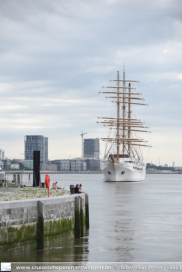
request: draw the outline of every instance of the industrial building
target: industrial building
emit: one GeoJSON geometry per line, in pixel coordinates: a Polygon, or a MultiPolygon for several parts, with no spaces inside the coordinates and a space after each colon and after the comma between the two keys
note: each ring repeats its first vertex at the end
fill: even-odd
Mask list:
{"type": "Polygon", "coordinates": [[[57,166],[57,171],[70,171],[71,169],[70,164],[70,160],[66,160],[62,159],[63,160],[55,160],[51,161],[51,164],[56,164],[57,166]]]}
{"type": "Polygon", "coordinates": [[[61,160],[57,160],[51,161],[52,164],[56,164],[57,166],[57,171],[84,171],[88,170],[86,168],[86,164],[84,160],[85,159],[75,158],[77,159],[63,160],[65,159],[61,160]]]}
{"type": "Polygon", "coordinates": [[[99,159],[100,149],[99,143],[99,139],[94,139],[88,138],[90,139],[84,139],[83,147],[84,151],[83,154],[84,152],[84,158],[91,159],[99,159]]]}
{"type": "Polygon", "coordinates": [[[48,162],[48,138],[41,135],[26,135],[24,141],[24,156],[25,160],[33,160],[33,151],[40,151],[40,164],[47,164],[48,162]]]}
{"type": "Polygon", "coordinates": [[[57,171],[74,171],[78,172],[83,171],[92,171],[99,170],[100,168],[100,160],[98,159],[86,159],[76,158],[74,159],[69,159],[55,160],[51,161],[51,164],[56,164],[57,166],[57,171]]]}
{"type": "Polygon", "coordinates": [[[4,169],[4,164],[1,160],[0,162],[0,168],[3,169],[4,169]]]}
{"type": "Polygon", "coordinates": [[[93,171],[100,170],[100,159],[85,159],[86,167],[88,171],[93,171]]]}
{"type": "Polygon", "coordinates": [[[26,167],[31,170],[33,170],[33,160],[23,160],[22,162],[24,167],[26,167]]]}
{"type": "Polygon", "coordinates": [[[85,171],[87,170],[85,161],[82,159],[72,159],[71,161],[70,159],[71,171],[85,171]]]}
{"type": "Polygon", "coordinates": [[[18,164],[11,164],[11,170],[16,170],[20,169],[20,165],[18,164]]]}
{"type": "Polygon", "coordinates": [[[44,164],[46,165],[41,165],[40,168],[41,171],[47,171],[45,170],[50,171],[57,171],[57,165],[55,164],[44,164]]]}
{"type": "Polygon", "coordinates": [[[11,169],[11,160],[7,159],[2,159],[3,164],[3,168],[4,170],[8,170],[11,169]]]}

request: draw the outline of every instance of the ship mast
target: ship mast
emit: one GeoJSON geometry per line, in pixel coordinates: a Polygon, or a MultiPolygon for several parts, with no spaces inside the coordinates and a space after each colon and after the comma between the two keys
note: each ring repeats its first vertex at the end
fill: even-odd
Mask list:
{"type": "MultiPolygon", "coordinates": [[[[125,93],[124,95],[125,91],[125,66],[123,66],[123,119],[125,119],[125,93]]],[[[125,138],[125,127],[123,124],[123,138],[125,138]]],[[[125,151],[125,144],[123,141],[123,155],[125,151]]]]}
{"type": "Polygon", "coordinates": [[[116,133],[117,141],[117,160],[119,160],[119,134],[120,130],[119,132],[120,126],[119,120],[120,114],[120,107],[119,98],[120,100],[119,93],[119,71],[117,71],[117,88],[118,86],[117,91],[117,135],[116,133]]]}
{"type": "MultiPolygon", "coordinates": [[[[129,93],[128,104],[128,119],[130,122],[131,116],[131,108],[130,99],[131,101],[130,96],[130,92],[131,92],[130,88],[131,86],[129,82],[129,91],[128,95],[129,93]]],[[[128,144],[128,154],[130,157],[130,144],[128,144]]],[[[128,127],[128,137],[130,140],[130,131],[131,131],[128,127]]]]}
{"type": "Polygon", "coordinates": [[[113,164],[116,157],[119,162],[119,158],[125,157],[125,151],[130,158],[131,148],[133,146],[143,146],[152,147],[146,143],[148,142],[143,139],[139,138],[132,138],[131,132],[151,132],[147,130],[141,130],[144,129],[148,129],[148,127],[142,126],[145,124],[138,119],[131,119],[131,104],[138,105],[148,105],[144,103],[135,103],[139,100],[146,100],[139,97],[140,93],[133,92],[136,88],[131,87],[130,82],[140,82],[135,80],[125,80],[125,65],[123,68],[123,78],[121,81],[119,78],[119,71],[117,71],[117,78],[109,81],[116,81],[116,86],[101,86],[104,88],[111,88],[115,90],[107,92],[98,92],[101,93],[108,94],[112,94],[116,96],[110,96],[105,98],[114,98],[115,100],[111,102],[116,103],[116,108],[117,112],[115,118],[109,117],[98,117],[99,119],[103,119],[96,123],[101,123],[105,126],[109,126],[111,130],[112,129],[116,129],[116,133],[114,138],[100,138],[104,141],[109,142],[116,145],[117,149],[116,154],[111,156],[113,164]],[[122,154],[120,154],[120,146],[122,146],[122,154]],[[126,114],[126,106],[128,110],[127,117],[126,114]],[[120,82],[123,82],[123,86],[120,86],[120,82]],[[126,82],[130,83],[127,88],[126,82]],[[120,114],[120,105],[122,105],[121,112],[120,114]],[[127,151],[126,145],[129,149],[127,151]]]}

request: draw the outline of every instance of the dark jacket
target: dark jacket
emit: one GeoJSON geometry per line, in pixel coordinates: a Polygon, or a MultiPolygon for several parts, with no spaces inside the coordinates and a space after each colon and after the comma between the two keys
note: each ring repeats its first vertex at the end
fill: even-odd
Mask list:
{"type": "Polygon", "coordinates": [[[75,193],[80,193],[79,190],[80,188],[76,186],[75,189],[75,193]]]}

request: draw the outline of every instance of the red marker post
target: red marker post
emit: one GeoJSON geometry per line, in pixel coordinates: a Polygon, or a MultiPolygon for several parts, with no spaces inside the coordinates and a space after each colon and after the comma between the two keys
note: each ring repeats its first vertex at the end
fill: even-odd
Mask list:
{"type": "Polygon", "coordinates": [[[49,174],[46,174],[45,176],[45,180],[46,188],[48,188],[48,198],[49,196],[49,192],[50,182],[50,178],[49,174]]]}

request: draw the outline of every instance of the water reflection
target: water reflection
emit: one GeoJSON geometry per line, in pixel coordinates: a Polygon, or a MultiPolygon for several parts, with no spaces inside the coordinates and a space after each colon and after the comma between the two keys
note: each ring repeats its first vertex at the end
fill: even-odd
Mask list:
{"type": "Polygon", "coordinates": [[[75,240],[74,247],[74,254],[73,258],[74,257],[73,261],[76,262],[89,261],[89,231],[88,229],[85,233],[85,236],[79,239],[75,239],[74,242],[75,240]]]}
{"type": "Polygon", "coordinates": [[[6,262],[45,262],[49,261],[54,262],[77,262],[88,261],[89,251],[88,246],[88,242],[89,238],[88,237],[89,233],[90,232],[86,231],[85,236],[79,239],[72,239],[68,241],[57,244],[50,247],[48,247],[42,250],[40,249],[14,255],[1,257],[1,261],[6,262]]]}
{"type": "Polygon", "coordinates": [[[116,236],[115,234],[116,243],[115,241],[116,246],[114,250],[116,251],[116,261],[120,262],[121,258],[123,262],[128,261],[132,261],[133,243],[134,229],[134,215],[132,209],[130,209],[131,204],[132,206],[133,197],[131,197],[134,193],[134,187],[127,183],[121,183],[117,182],[115,186],[114,192],[116,200],[115,207],[115,218],[114,229],[116,236]]]}

